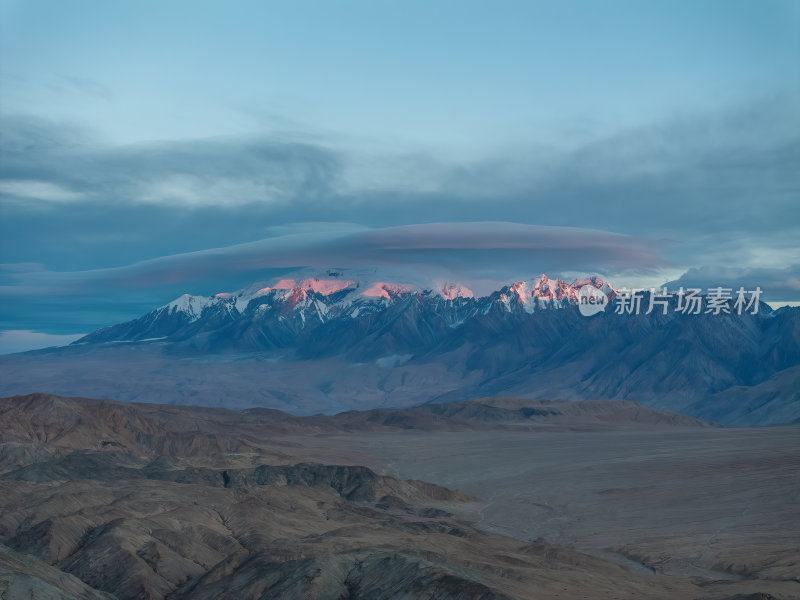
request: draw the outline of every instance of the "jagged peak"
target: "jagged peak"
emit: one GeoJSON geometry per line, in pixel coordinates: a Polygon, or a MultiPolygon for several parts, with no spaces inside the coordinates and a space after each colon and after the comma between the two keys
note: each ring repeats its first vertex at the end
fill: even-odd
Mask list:
{"type": "Polygon", "coordinates": [[[447,281],[438,286],[437,290],[442,297],[447,300],[452,300],[456,298],[474,298],[475,295],[472,289],[461,283],[447,281]]]}
{"type": "Polygon", "coordinates": [[[403,294],[418,292],[423,291],[411,284],[384,282],[375,282],[370,285],[361,291],[361,296],[372,297],[377,297],[390,299],[395,298],[403,294]]]}
{"type": "Polygon", "coordinates": [[[185,293],[180,296],[161,308],[160,310],[165,310],[169,313],[181,312],[187,315],[193,320],[199,319],[204,309],[215,301],[215,297],[197,296],[185,293]]]}
{"type": "MultiPolygon", "coordinates": [[[[302,271],[293,276],[281,276],[269,282],[253,284],[236,292],[221,292],[211,296],[182,295],[165,306],[169,312],[179,311],[185,313],[193,320],[198,319],[205,308],[217,303],[221,306],[235,307],[242,313],[253,299],[266,296],[285,302],[289,307],[305,307],[310,300],[309,294],[328,297],[343,291],[345,296],[337,296],[333,302],[324,299],[325,305],[339,304],[343,307],[351,305],[357,300],[388,302],[407,294],[437,295],[447,301],[459,298],[472,298],[479,300],[471,288],[463,283],[451,280],[414,281],[399,279],[379,279],[378,276],[393,273],[375,269],[350,270],[346,269],[329,269],[322,272],[302,271]]],[[[611,297],[617,292],[598,275],[575,279],[571,284],[560,278],[552,278],[544,273],[535,278],[515,281],[498,291],[501,295],[500,301],[509,306],[513,303],[523,305],[525,310],[531,311],[542,302],[562,301],[577,302],[579,288],[587,284],[602,290],[611,297]]]]}
{"type": "Polygon", "coordinates": [[[325,296],[343,290],[356,284],[354,280],[331,279],[324,279],[316,277],[297,280],[289,278],[284,278],[279,280],[270,286],[266,286],[257,290],[253,296],[263,295],[275,290],[290,293],[296,293],[297,290],[302,290],[306,292],[314,292],[325,296]]]}

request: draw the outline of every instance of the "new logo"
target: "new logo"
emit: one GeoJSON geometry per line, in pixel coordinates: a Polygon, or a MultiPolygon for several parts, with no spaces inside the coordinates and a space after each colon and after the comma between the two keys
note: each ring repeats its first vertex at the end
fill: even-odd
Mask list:
{"type": "Polygon", "coordinates": [[[580,287],[578,294],[578,307],[581,314],[588,317],[598,313],[604,311],[608,303],[608,298],[601,290],[589,284],[580,287]]]}

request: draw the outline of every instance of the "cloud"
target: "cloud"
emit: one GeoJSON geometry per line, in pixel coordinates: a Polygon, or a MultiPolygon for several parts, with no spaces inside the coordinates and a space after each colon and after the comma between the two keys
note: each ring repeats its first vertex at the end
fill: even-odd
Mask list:
{"type": "MultiPolygon", "coordinates": [[[[550,148],[524,142],[469,160],[388,145],[379,147],[320,135],[264,134],[113,146],[85,127],[24,116],[4,116],[0,168],[0,254],[6,263],[42,263],[47,268],[0,272],[1,295],[28,299],[27,313],[20,307],[0,327],[40,329],[29,321],[50,293],[86,298],[81,323],[88,323],[86,314],[123,296],[131,311],[184,291],[208,293],[270,277],[290,268],[373,265],[431,271],[494,281],[532,275],[598,272],[628,281],[676,279],[676,275],[702,265],[737,264],[743,269],[775,269],[774,292],[790,296],[791,280],[779,280],[780,270],[800,262],[800,214],[796,197],[800,187],[800,119],[796,94],[784,94],[714,114],[677,115],[659,122],[574,145],[550,148]]],[[[72,306],[49,304],[47,308],[69,320],[72,306]]]]}
{"type": "Polygon", "coordinates": [[[286,223],[304,220],[318,212],[325,218],[380,225],[451,220],[454,213],[465,220],[503,220],[595,228],[632,233],[636,231],[704,232],[710,228],[740,231],[782,229],[787,225],[780,212],[792,211],[800,177],[795,166],[800,160],[800,94],[786,92],[722,112],[679,115],[570,146],[554,148],[523,141],[470,160],[403,147],[385,146],[321,135],[276,133],[115,146],[104,143],[100,136],[76,126],[14,114],[3,119],[1,180],[37,182],[58,187],[82,202],[117,206],[124,203],[187,207],[212,207],[245,214],[257,206],[267,215],[286,223]]]}
{"type": "Polygon", "coordinates": [[[201,282],[218,281],[232,274],[254,281],[277,269],[376,266],[457,277],[467,280],[490,277],[498,280],[528,277],[543,271],[617,272],[627,270],[646,271],[662,266],[658,251],[648,240],[597,230],[526,225],[502,222],[457,223],[433,223],[373,229],[347,225],[304,233],[292,233],[238,245],[162,257],[122,267],[72,272],[44,271],[38,267],[26,272],[15,266],[7,267],[0,281],[7,282],[0,290],[2,296],[24,296],[45,294],[74,295],[93,295],[122,290],[161,289],[165,286],[190,286],[201,282]]]}
{"type": "Polygon", "coordinates": [[[679,278],[666,284],[671,290],[681,287],[706,289],[721,286],[736,290],[743,286],[747,290],[754,290],[759,286],[763,292],[763,300],[775,303],[788,303],[800,301],[800,264],[796,264],[783,268],[750,268],[715,266],[706,266],[690,269],[679,278]]]}
{"type": "Polygon", "coordinates": [[[0,265],[0,329],[30,329],[63,333],[91,329],[134,318],[185,293],[207,295],[241,288],[255,282],[270,280],[301,268],[379,268],[392,280],[400,282],[426,282],[460,281],[481,295],[511,282],[543,274],[568,277],[596,274],[609,278],[648,275],[656,279],[663,268],[658,246],[643,238],[590,229],[537,226],[503,222],[473,222],[469,223],[431,223],[375,229],[347,223],[308,223],[274,228],[273,237],[242,244],[165,256],[118,267],[72,271],[52,271],[37,263],[0,265]]]}
{"type": "Polygon", "coordinates": [[[56,346],[66,346],[86,334],[60,335],[54,335],[45,333],[26,330],[6,330],[0,332],[0,354],[7,354],[32,350],[56,346]]]}
{"type": "Polygon", "coordinates": [[[51,202],[63,202],[76,201],[82,199],[83,195],[63,188],[55,184],[41,181],[19,180],[9,180],[5,181],[0,181],[0,195],[21,200],[37,200],[51,202]]]}
{"type": "Polygon", "coordinates": [[[161,142],[124,146],[109,146],[87,130],[38,118],[16,115],[3,117],[2,160],[0,164],[0,198],[4,203],[22,197],[60,201],[68,199],[107,204],[131,203],[135,204],[150,203],[166,205],[215,206],[289,202],[298,198],[310,201],[331,193],[340,170],[339,154],[322,146],[275,138],[220,138],[175,142],[161,142]],[[30,189],[60,190],[58,194],[29,194],[30,189]]]}
{"type": "Polygon", "coordinates": [[[469,161],[390,145],[377,146],[320,135],[270,134],[112,146],[87,128],[25,116],[4,116],[0,173],[0,250],[6,262],[42,262],[59,271],[109,266],[211,247],[229,246],[266,237],[269,229],[302,221],[350,222],[371,228],[448,221],[505,221],[603,230],[673,242],[664,257],[685,268],[746,256],[747,266],[758,266],[764,260],[796,261],[800,222],[796,198],[800,183],[800,126],[795,95],[783,94],[721,113],[683,115],[558,150],[523,142],[469,161]]]}

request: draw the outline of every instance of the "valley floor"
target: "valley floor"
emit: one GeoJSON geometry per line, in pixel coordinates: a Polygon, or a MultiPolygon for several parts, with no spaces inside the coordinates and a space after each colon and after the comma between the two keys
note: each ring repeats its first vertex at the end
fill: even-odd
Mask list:
{"type": "Polygon", "coordinates": [[[800,426],[744,429],[715,427],[681,416],[625,402],[562,403],[501,398],[400,410],[355,412],[332,416],[297,417],[270,410],[239,411],[66,398],[39,394],[0,399],[0,598],[140,600],[219,599],[477,600],[611,598],[678,600],[800,599],[800,426]]]}
{"type": "Polygon", "coordinates": [[[458,515],[475,527],[526,540],[543,538],[550,542],[572,546],[591,555],[611,559],[642,573],[654,573],[694,582],[709,598],[721,593],[769,592],[779,597],[800,597],[800,426],[773,428],[694,428],[641,431],[506,432],[461,432],[361,434],[320,441],[322,452],[327,444],[361,453],[373,468],[400,477],[425,479],[478,496],[485,501],[476,510],[458,515]]]}

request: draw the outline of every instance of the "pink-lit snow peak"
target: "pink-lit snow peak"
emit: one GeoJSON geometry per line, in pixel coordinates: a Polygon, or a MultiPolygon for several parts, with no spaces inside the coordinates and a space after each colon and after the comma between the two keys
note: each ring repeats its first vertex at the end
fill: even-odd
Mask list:
{"type": "Polygon", "coordinates": [[[401,284],[386,282],[374,282],[362,292],[362,295],[369,297],[393,298],[405,293],[411,293],[415,291],[414,286],[406,284],[401,284]]]}
{"type": "Polygon", "coordinates": [[[462,284],[458,283],[449,282],[439,286],[439,291],[443,298],[447,300],[452,300],[459,297],[468,298],[474,298],[474,292],[470,289],[462,284]]]}
{"type": "Polygon", "coordinates": [[[323,295],[329,295],[353,285],[355,281],[335,279],[306,278],[299,281],[292,279],[282,279],[271,286],[264,287],[256,292],[256,295],[262,295],[274,290],[292,290],[296,296],[299,289],[305,292],[311,291],[323,295]]]}
{"type": "Polygon", "coordinates": [[[517,296],[517,301],[524,304],[530,299],[547,300],[564,300],[577,301],[579,289],[585,285],[591,285],[601,290],[612,298],[616,290],[598,276],[577,279],[570,284],[560,278],[552,279],[544,274],[532,281],[518,281],[509,285],[509,291],[517,296]]]}
{"type": "MultiPolygon", "coordinates": [[[[255,290],[256,286],[236,292],[221,292],[209,297],[184,295],[167,305],[168,309],[183,312],[193,319],[199,318],[205,307],[218,303],[243,312],[253,299],[268,294],[292,307],[316,302],[314,296],[329,296],[341,291],[344,295],[333,304],[326,300],[323,305],[314,304],[316,310],[335,310],[332,306],[347,307],[359,297],[384,301],[398,298],[406,294],[421,293],[433,293],[447,301],[477,297],[473,290],[463,283],[447,279],[415,280],[398,284],[391,273],[383,273],[377,278],[375,273],[349,273],[347,279],[338,271],[319,276],[306,274],[300,276],[279,279],[265,287],[255,290]]],[[[571,284],[559,278],[552,279],[544,274],[536,278],[516,281],[505,287],[499,300],[509,309],[512,304],[520,305],[526,312],[532,312],[544,302],[577,302],[580,288],[586,285],[591,285],[602,291],[610,301],[616,294],[616,290],[598,275],[575,279],[571,284]]]]}
{"type": "Polygon", "coordinates": [[[354,281],[334,279],[324,279],[312,278],[310,279],[305,279],[300,282],[300,286],[309,291],[313,291],[323,295],[328,295],[342,290],[354,284],[354,281]]]}

